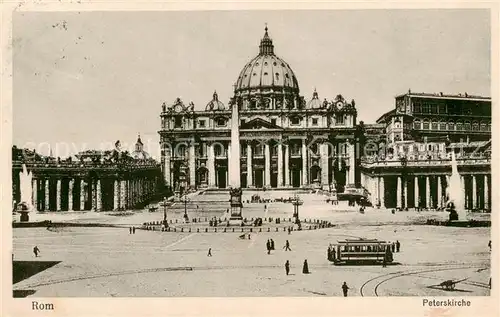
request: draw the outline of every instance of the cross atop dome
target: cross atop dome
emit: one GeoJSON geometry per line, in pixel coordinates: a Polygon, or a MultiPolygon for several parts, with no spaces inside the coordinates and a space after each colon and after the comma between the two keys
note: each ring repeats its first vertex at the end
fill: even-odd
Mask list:
{"type": "Polygon", "coordinates": [[[267,24],[266,22],[265,28],[265,32],[264,36],[261,40],[259,48],[260,48],[259,56],[260,55],[274,55],[274,47],[271,39],[268,34],[268,29],[267,24]]]}

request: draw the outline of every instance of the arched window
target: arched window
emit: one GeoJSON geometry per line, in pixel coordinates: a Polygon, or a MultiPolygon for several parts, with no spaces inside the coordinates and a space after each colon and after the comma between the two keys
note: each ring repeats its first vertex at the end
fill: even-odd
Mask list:
{"type": "Polygon", "coordinates": [[[420,130],[421,128],[421,121],[419,119],[415,119],[417,120],[414,120],[414,129],[416,130],[420,130]]]}
{"type": "Polygon", "coordinates": [[[468,130],[467,131],[471,130],[471,125],[470,121],[465,121],[464,128],[464,130],[468,130]]]}
{"type": "Polygon", "coordinates": [[[481,122],[480,125],[480,130],[483,131],[487,131],[487,126],[485,122],[481,122]]]}
{"type": "Polygon", "coordinates": [[[423,128],[424,130],[428,130],[430,126],[429,123],[428,119],[425,119],[423,122],[423,128]]]}
{"type": "Polygon", "coordinates": [[[456,125],[456,129],[457,131],[461,131],[463,128],[462,121],[457,121],[456,125]]]}
{"type": "Polygon", "coordinates": [[[472,126],[472,130],[475,131],[479,131],[479,123],[477,121],[473,121],[472,126]]]}
{"type": "Polygon", "coordinates": [[[439,125],[439,130],[444,130],[448,129],[446,127],[446,122],[440,122],[439,125]]]}
{"type": "Polygon", "coordinates": [[[448,123],[448,127],[447,130],[451,130],[451,131],[455,130],[455,126],[453,121],[449,121],[448,123]]]}
{"type": "Polygon", "coordinates": [[[491,124],[490,121],[487,125],[487,131],[491,131],[491,124]]]}
{"type": "Polygon", "coordinates": [[[431,123],[431,130],[438,130],[438,123],[436,121],[432,120],[431,123]]]}

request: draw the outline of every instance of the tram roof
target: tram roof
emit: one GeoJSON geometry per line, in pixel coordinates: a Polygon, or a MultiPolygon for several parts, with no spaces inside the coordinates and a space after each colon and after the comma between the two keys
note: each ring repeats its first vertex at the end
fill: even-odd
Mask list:
{"type": "Polygon", "coordinates": [[[338,244],[377,244],[382,243],[380,244],[388,243],[385,241],[374,239],[347,239],[345,240],[340,240],[339,239],[338,244]]]}

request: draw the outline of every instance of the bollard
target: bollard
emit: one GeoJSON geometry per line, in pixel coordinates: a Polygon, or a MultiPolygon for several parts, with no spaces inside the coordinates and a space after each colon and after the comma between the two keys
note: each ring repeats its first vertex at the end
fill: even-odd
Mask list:
{"type": "Polygon", "coordinates": [[[268,232],[270,232],[270,227],[268,227],[268,232]]]}
{"type": "Polygon", "coordinates": [[[250,228],[250,232],[253,232],[253,228],[250,228]]]}
{"type": "Polygon", "coordinates": [[[226,228],[224,228],[224,233],[226,233],[226,228]]]}
{"type": "Polygon", "coordinates": [[[283,231],[286,232],[286,227],[285,228],[284,226],[283,231]]]}
{"type": "Polygon", "coordinates": [[[199,233],[199,228],[197,228],[197,233],[199,233]]]}
{"type": "Polygon", "coordinates": [[[189,228],[189,232],[191,233],[191,228],[189,228]]]}
{"type": "Polygon", "coordinates": [[[244,232],[244,230],[245,229],[241,228],[241,232],[244,232]]]}
{"type": "Polygon", "coordinates": [[[175,219],[175,223],[177,224],[178,223],[178,219],[175,219]]]}
{"type": "Polygon", "coordinates": [[[278,232],[279,228],[277,226],[276,228],[276,232],[278,232]]]}
{"type": "Polygon", "coordinates": [[[181,232],[183,232],[183,229],[185,228],[181,228],[181,232]]]}
{"type": "Polygon", "coordinates": [[[217,228],[214,228],[214,232],[217,233],[217,228]]]}
{"type": "Polygon", "coordinates": [[[259,232],[262,232],[262,228],[259,228],[259,232]]]}
{"type": "Polygon", "coordinates": [[[173,220],[171,218],[170,221],[171,225],[173,222],[173,220]]]}
{"type": "Polygon", "coordinates": [[[232,228],[232,232],[235,232],[235,230],[236,229],[232,228]]]}
{"type": "Polygon", "coordinates": [[[205,232],[208,232],[208,228],[205,228],[205,232]]]}
{"type": "Polygon", "coordinates": [[[174,232],[176,232],[176,228],[174,226],[173,230],[174,228],[174,232]]]}

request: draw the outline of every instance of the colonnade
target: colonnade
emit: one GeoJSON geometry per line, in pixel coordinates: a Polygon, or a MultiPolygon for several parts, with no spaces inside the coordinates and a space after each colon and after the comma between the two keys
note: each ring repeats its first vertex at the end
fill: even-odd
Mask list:
{"type": "MultiPolygon", "coordinates": [[[[372,204],[390,208],[412,208],[435,209],[444,208],[450,197],[447,189],[450,182],[450,175],[445,174],[429,175],[416,175],[404,176],[400,175],[378,176],[370,176],[362,174],[362,183],[366,189],[370,192],[372,204]]],[[[463,195],[464,208],[470,210],[489,210],[491,205],[491,174],[466,174],[460,175],[461,183],[461,192],[463,195]]]]}
{"type": "Polygon", "coordinates": [[[141,177],[129,179],[109,178],[56,178],[52,177],[42,178],[33,178],[32,183],[32,203],[35,209],[39,211],[72,211],[77,210],[81,211],[86,210],[100,211],[113,210],[123,210],[133,208],[151,198],[156,192],[159,179],[156,175],[155,177],[141,177]]]}

